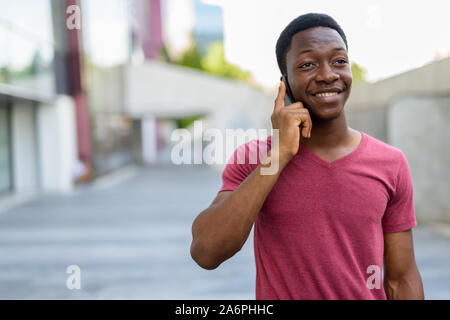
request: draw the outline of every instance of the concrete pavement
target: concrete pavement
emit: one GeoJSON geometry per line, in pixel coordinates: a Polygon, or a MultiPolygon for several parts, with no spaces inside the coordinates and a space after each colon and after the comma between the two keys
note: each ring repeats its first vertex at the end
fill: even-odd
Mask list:
{"type": "MultiPolygon", "coordinates": [[[[194,167],[163,167],[150,169],[136,169],[115,177],[102,179],[92,186],[86,186],[69,195],[47,195],[0,213],[0,299],[254,299],[255,273],[253,255],[252,234],[241,252],[214,271],[206,271],[197,266],[190,257],[191,224],[196,215],[211,202],[220,186],[220,172],[194,167]],[[69,265],[78,265],[81,271],[81,290],[69,290],[65,284],[69,275],[65,272],[69,265]]],[[[426,299],[450,299],[450,236],[445,236],[421,225],[414,230],[416,257],[424,282],[426,299]]]]}

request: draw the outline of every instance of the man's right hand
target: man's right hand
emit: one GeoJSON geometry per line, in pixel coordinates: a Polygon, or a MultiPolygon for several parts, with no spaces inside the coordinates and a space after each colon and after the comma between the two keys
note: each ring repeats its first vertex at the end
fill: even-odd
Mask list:
{"type": "Polygon", "coordinates": [[[279,152],[280,156],[286,156],[290,159],[298,152],[300,141],[300,133],[305,138],[311,138],[312,122],[308,109],[305,108],[302,102],[296,102],[288,106],[283,105],[286,93],[286,84],[281,80],[277,98],[275,100],[273,112],[271,116],[271,120],[273,129],[279,129],[279,152]]]}

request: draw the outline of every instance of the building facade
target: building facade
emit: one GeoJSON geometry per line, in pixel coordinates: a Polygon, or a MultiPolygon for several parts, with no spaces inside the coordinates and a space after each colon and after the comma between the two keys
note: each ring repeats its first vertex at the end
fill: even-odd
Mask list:
{"type": "Polygon", "coordinates": [[[76,115],[75,103],[70,94],[61,91],[61,87],[68,83],[69,77],[59,77],[60,67],[59,63],[65,64],[67,48],[55,35],[55,30],[62,27],[54,23],[58,21],[65,22],[65,11],[56,10],[54,4],[59,1],[41,0],[32,1],[19,0],[0,2],[0,85],[0,197],[4,199],[14,195],[33,194],[43,191],[58,192],[72,190],[74,170],[78,159],[76,115]]]}

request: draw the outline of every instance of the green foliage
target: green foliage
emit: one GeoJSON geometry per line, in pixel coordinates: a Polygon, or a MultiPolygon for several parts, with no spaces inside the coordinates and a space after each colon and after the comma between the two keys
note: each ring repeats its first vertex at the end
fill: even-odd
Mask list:
{"type": "Polygon", "coordinates": [[[184,52],[179,62],[177,63],[180,65],[202,70],[202,57],[200,52],[196,44],[193,44],[184,52]]]}
{"type": "Polygon", "coordinates": [[[365,68],[354,62],[351,63],[351,68],[353,79],[353,84],[358,84],[367,82],[366,81],[366,75],[367,71],[365,68]]]}
{"type": "Polygon", "coordinates": [[[238,80],[250,83],[253,81],[250,72],[244,71],[237,66],[229,63],[225,58],[223,42],[219,41],[211,44],[208,48],[206,54],[202,57],[200,51],[195,43],[184,52],[179,60],[174,62],[176,64],[201,70],[208,73],[224,77],[238,80]]]}
{"type": "Polygon", "coordinates": [[[236,79],[243,81],[250,81],[251,77],[250,73],[242,70],[238,66],[228,63],[225,58],[224,47],[222,42],[213,42],[209,47],[205,56],[202,60],[202,66],[205,71],[214,74],[229,78],[236,79]]]}
{"type": "Polygon", "coordinates": [[[203,116],[185,116],[187,117],[179,118],[176,121],[178,129],[179,128],[186,128],[190,126],[193,122],[201,118],[203,116]]]}

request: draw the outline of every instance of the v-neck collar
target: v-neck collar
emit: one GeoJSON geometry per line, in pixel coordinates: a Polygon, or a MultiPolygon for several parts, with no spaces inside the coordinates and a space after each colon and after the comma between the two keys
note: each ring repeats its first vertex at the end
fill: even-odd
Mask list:
{"type": "Polygon", "coordinates": [[[364,147],[366,143],[367,138],[365,134],[361,131],[359,131],[361,135],[361,139],[359,144],[354,150],[347,154],[335,160],[330,162],[322,158],[317,155],[312,151],[306,147],[300,144],[299,150],[299,154],[304,157],[309,159],[327,168],[332,168],[340,166],[346,163],[356,157],[361,151],[364,147]]]}

